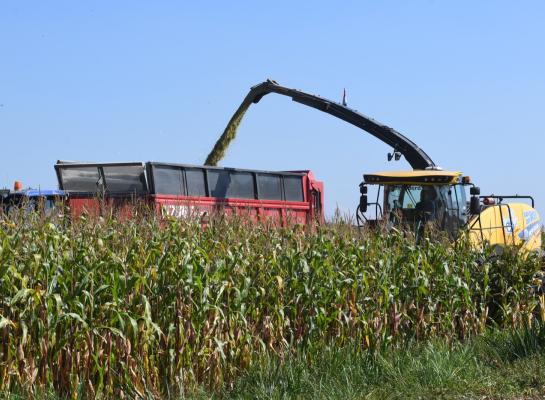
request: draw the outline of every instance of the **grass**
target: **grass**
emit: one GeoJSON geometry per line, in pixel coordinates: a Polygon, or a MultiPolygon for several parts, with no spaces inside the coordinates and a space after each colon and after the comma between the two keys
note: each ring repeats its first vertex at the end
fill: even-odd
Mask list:
{"type": "Polygon", "coordinates": [[[464,343],[449,343],[439,340],[422,343],[411,343],[399,348],[386,349],[374,354],[362,353],[353,348],[330,348],[312,357],[300,354],[282,362],[277,358],[266,358],[236,382],[231,390],[225,390],[219,398],[246,399],[387,399],[449,399],[474,398],[478,399],[503,398],[542,398],[545,394],[545,382],[543,378],[545,370],[545,337],[543,329],[526,328],[507,332],[492,332],[464,343]]]}
{"type": "MultiPolygon", "coordinates": [[[[516,399],[543,398],[545,394],[545,383],[543,379],[545,371],[545,330],[537,325],[509,331],[491,331],[465,342],[449,342],[436,339],[420,343],[412,342],[397,347],[385,348],[373,353],[360,351],[352,346],[341,348],[329,347],[318,353],[311,354],[299,352],[284,359],[270,353],[259,358],[249,370],[233,382],[213,391],[203,387],[197,388],[188,395],[174,398],[203,399],[377,399],[516,399]]],[[[64,398],[51,391],[39,392],[31,396],[25,391],[16,391],[9,394],[0,395],[0,399],[26,400],[31,397],[47,400],[58,400],[64,398]]]]}
{"type": "Polygon", "coordinates": [[[515,330],[543,317],[539,298],[534,295],[532,278],[542,263],[535,257],[523,258],[508,252],[493,260],[471,250],[466,240],[453,244],[424,240],[417,248],[412,237],[399,233],[361,232],[341,223],[332,226],[280,228],[236,219],[211,221],[204,230],[197,221],[159,220],[149,215],[129,220],[107,216],[95,220],[87,216],[68,222],[62,218],[20,213],[0,216],[0,392],[26,395],[52,392],[58,396],[175,398],[194,393],[225,393],[235,397],[251,390],[251,382],[258,395],[266,381],[271,394],[293,392],[305,396],[299,383],[309,379],[325,394],[340,390],[365,390],[381,395],[378,384],[357,376],[376,370],[376,381],[398,382],[411,360],[423,359],[420,367],[415,363],[410,369],[417,371],[432,364],[449,376],[467,372],[448,367],[452,362],[440,355],[451,352],[454,366],[467,362],[458,358],[457,342],[467,343],[490,329],[515,330]],[[327,366],[333,362],[338,384],[326,380],[327,366]],[[439,343],[437,359],[422,343],[439,343]],[[398,353],[408,342],[414,346],[398,353]],[[261,378],[255,373],[266,370],[261,378]],[[362,386],[350,386],[348,380],[362,386]]]}

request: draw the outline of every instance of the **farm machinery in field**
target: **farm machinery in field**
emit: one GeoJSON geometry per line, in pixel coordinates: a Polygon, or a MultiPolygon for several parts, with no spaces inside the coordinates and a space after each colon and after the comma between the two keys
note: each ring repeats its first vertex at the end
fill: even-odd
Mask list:
{"type": "Polygon", "coordinates": [[[251,88],[226,127],[203,166],[161,163],[91,163],[57,162],[56,169],[60,191],[20,190],[1,192],[0,204],[4,210],[23,203],[31,205],[44,204],[46,209],[52,208],[56,199],[63,199],[75,216],[84,211],[101,210],[105,203],[127,215],[135,199],[150,205],[162,216],[182,217],[191,214],[207,214],[219,212],[227,214],[248,214],[255,220],[272,219],[284,225],[290,221],[303,224],[323,221],[323,184],[315,179],[311,171],[274,172],[216,167],[236,134],[237,128],[251,104],[257,103],[267,94],[274,93],[289,97],[296,102],[319,110],[352,124],[382,141],[394,150],[388,154],[388,160],[399,160],[403,155],[412,167],[412,171],[384,172],[365,174],[360,185],[360,199],[355,213],[359,227],[381,226],[413,230],[418,240],[428,226],[434,226],[455,240],[462,231],[467,231],[474,248],[481,248],[487,244],[499,249],[509,246],[519,247],[526,251],[541,251],[541,219],[531,196],[481,196],[479,188],[460,172],[443,170],[435,164],[429,155],[406,136],[342,104],[298,90],[282,86],[271,79],[251,88]],[[375,188],[376,198],[369,202],[369,187],[375,188]]]}
{"type": "Polygon", "coordinates": [[[21,182],[16,181],[14,185],[14,190],[4,189],[0,189],[0,212],[9,213],[15,208],[24,208],[27,212],[39,210],[42,211],[47,215],[53,212],[59,201],[66,200],[66,194],[64,191],[55,189],[23,189],[21,182]]]}
{"type": "Polygon", "coordinates": [[[499,196],[495,195],[481,196],[480,189],[472,183],[470,178],[460,172],[444,171],[434,163],[430,156],[404,135],[342,104],[295,89],[284,87],[272,80],[268,80],[252,87],[231,119],[205,163],[215,165],[221,158],[234,136],[242,118],[251,104],[257,103],[267,94],[274,93],[289,97],[296,102],[332,115],[353,125],[372,135],[393,148],[392,152],[388,154],[388,160],[399,160],[403,155],[414,170],[410,171],[386,172],[366,174],[360,186],[360,200],[355,213],[359,226],[374,226],[380,224],[390,227],[400,227],[413,229],[418,239],[426,226],[432,224],[454,239],[464,230],[469,232],[471,243],[478,249],[487,244],[501,250],[506,246],[517,246],[526,251],[541,251],[541,218],[535,207],[532,196],[499,196]],[[368,186],[376,187],[377,198],[371,202],[368,198],[368,186]],[[467,187],[470,195],[468,202],[467,187]],[[368,215],[374,210],[373,216],[368,215]]]}

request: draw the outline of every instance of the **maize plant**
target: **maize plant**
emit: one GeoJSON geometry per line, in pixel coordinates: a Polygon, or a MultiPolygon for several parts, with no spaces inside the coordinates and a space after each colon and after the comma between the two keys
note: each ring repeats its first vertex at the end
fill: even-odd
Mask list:
{"type": "Polygon", "coordinates": [[[108,398],[113,397],[175,398],[199,387],[215,388],[232,381],[261,355],[284,357],[301,349],[312,355],[327,346],[355,346],[366,351],[411,340],[439,337],[458,341],[481,333],[490,325],[513,328],[540,317],[539,298],[532,289],[532,278],[541,265],[538,259],[509,253],[493,258],[473,252],[463,239],[454,244],[423,240],[418,246],[402,233],[360,232],[342,224],[309,227],[292,226],[283,228],[233,219],[212,221],[205,227],[193,220],[158,220],[151,215],[132,220],[109,217],[94,219],[84,216],[68,222],[60,216],[47,217],[23,212],[0,216],[0,392],[23,391],[30,394],[49,389],[64,397],[108,398]]]}

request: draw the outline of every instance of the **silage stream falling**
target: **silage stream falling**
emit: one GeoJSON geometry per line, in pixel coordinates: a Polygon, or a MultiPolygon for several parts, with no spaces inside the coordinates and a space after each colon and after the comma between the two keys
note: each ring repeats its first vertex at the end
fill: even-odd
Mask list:
{"type": "Polygon", "coordinates": [[[204,163],[205,165],[216,166],[223,159],[230,144],[234,139],[238,130],[238,128],[243,118],[251,103],[249,102],[244,102],[237,110],[231,119],[220,137],[215,144],[212,150],[207,157],[204,163]]]}

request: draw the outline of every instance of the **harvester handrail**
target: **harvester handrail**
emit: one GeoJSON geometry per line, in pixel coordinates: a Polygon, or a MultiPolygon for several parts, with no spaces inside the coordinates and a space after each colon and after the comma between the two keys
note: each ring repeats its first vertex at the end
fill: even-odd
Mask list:
{"type": "Polygon", "coordinates": [[[482,195],[478,197],[481,199],[492,198],[497,199],[501,202],[505,199],[527,199],[531,201],[531,204],[532,208],[535,208],[535,201],[533,197],[528,195],[497,195],[491,194],[493,195],[482,195]]]}

